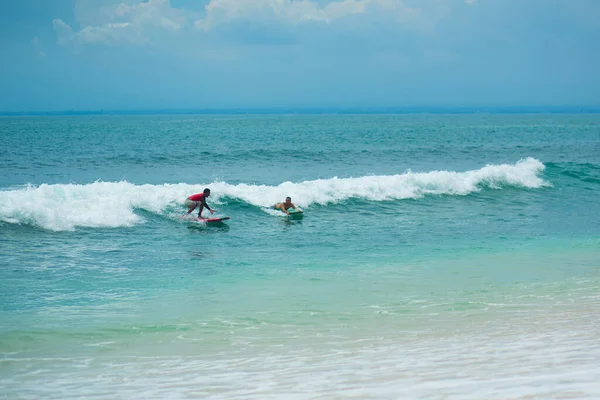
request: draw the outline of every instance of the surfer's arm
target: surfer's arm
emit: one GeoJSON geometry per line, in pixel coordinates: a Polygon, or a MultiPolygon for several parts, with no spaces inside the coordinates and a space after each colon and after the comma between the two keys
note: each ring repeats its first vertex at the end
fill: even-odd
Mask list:
{"type": "Polygon", "coordinates": [[[204,202],[204,206],[209,210],[211,214],[213,214],[215,210],[211,209],[206,202],[204,202]]]}

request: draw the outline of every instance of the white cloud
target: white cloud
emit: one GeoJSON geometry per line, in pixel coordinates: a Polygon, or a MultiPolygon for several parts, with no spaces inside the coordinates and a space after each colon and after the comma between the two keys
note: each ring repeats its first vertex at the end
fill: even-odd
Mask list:
{"type": "Polygon", "coordinates": [[[74,33],[72,28],[61,19],[53,19],[53,28],[57,35],[57,43],[60,45],[64,45],[69,43],[73,39],[74,33]]]}
{"type": "Polygon", "coordinates": [[[295,1],[291,0],[211,0],[206,7],[206,16],[195,21],[195,26],[199,29],[208,31],[218,26],[232,21],[250,19],[273,19],[292,24],[298,24],[309,21],[329,23],[349,16],[362,14],[393,13],[399,21],[404,22],[419,14],[417,9],[406,7],[402,0],[350,0],[332,1],[323,6],[314,1],[304,0],[295,1]]]}
{"type": "Polygon", "coordinates": [[[116,18],[124,19],[135,25],[144,26],[152,26],[162,28],[169,30],[179,30],[187,24],[187,17],[182,9],[171,8],[169,0],[150,0],[145,3],[140,3],[129,6],[123,3],[119,4],[114,11],[116,18]]]}
{"type": "Polygon", "coordinates": [[[225,25],[232,22],[247,20],[276,21],[294,25],[298,25],[307,22],[314,22],[327,24],[353,16],[360,16],[364,18],[395,21],[401,27],[423,32],[431,32],[437,23],[448,15],[450,7],[447,1],[433,0],[421,0],[418,4],[420,8],[408,6],[405,0],[345,0],[331,1],[322,6],[313,0],[211,0],[205,9],[205,16],[195,21],[195,27],[206,32],[220,25],[225,25]]]}
{"type": "Polygon", "coordinates": [[[121,43],[140,44],[148,43],[151,41],[142,34],[140,26],[129,22],[122,22],[120,23],[111,23],[98,27],[94,27],[88,26],[76,34],[74,40],[77,42],[90,43],[113,44],[121,43]]]}
{"type": "Polygon", "coordinates": [[[143,36],[138,26],[127,22],[123,23],[111,23],[100,26],[89,26],[84,28],[78,32],[74,32],[70,26],[60,19],[53,20],[54,29],[58,36],[57,44],[62,45],[73,44],[77,45],[86,44],[97,44],[112,45],[121,43],[138,44],[143,44],[151,42],[147,38],[143,36]]]}
{"type": "Polygon", "coordinates": [[[123,43],[140,45],[151,43],[165,31],[170,32],[175,32],[183,29],[186,25],[191,24],[191,18],[182,10],[170,7],[170,0],[150,0],[146,2],[109,4],[105,2],[94,13],[88,0],[78,0],[76,7],[79,22],[93,19],[98,24],[86,25],[77,32],[73,32],[73,28],[60,19],[53,20],[54,29],[58,36],[58,44],[62,45],[71,44],[80,44],[93,43],[111,45],[123,43]]]}
{"type": "MultiPolygon", "coordinates": [[[[255,22],[269,27],[276,26],[298,26],[308,22],[326,25],[353,16],[388,19],[406,28],[424,32],[432,31],[439,20],[447,16],[449,8],[442,0],[420,0],[419,8],[406,6],[405,0],[338,0],[325,3],[309,0],[210,0],[202,14],[188,10],[172,7],[169,0],[76,0],[75,14],[82,29],[76,32],[59,18],[53,21],[59,44],[75,43],[79,44],[90,43],[113,44],[123,43],[136,44],[149,44],[163,39],[169,34],[194,34],[193,31],[208,32],[220,26],[238,22],[255,22]]],[[[464,0],[471,3],[476,0],[464,0]]]]}

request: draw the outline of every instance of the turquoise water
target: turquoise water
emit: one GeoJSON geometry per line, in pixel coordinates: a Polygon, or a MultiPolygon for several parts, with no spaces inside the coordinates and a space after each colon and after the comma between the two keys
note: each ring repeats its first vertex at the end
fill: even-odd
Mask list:
{"type": "Polygon", "coordinates": [[[600,115],[188,115],[184,116],[70,116],[1,118],[0,233],[0,385],[4,398],[499,398],[600,397],[598,379],[600,294],[600,115]],[[216,226],[182,220],[185,197],[211,187],[210,205],[231,219],[216,226]],[[288,196],[305,211],[302,219],[290,219],[269,207],[288,196]]]}

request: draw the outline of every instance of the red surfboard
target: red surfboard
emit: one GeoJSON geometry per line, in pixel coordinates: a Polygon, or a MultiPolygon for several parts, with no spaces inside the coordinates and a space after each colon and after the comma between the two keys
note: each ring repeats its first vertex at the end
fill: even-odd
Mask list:
{"type": "Polygon", "coordinates": [[[229,215],[224,217],[218,218],[194,218],[193,220],[200,222],[210,223],[219,222],[230,219],[229,215]]]}
{"type": "Polygon", "coordinates": [[[183,219],[190,222],[211,223],[216,223],[224,221],[230,219],[230,217],[228,216],[217,218],[207,218],[199,217],[201,218],[195,217],[191,217],[186,215],[181,219],[183,219]]]}

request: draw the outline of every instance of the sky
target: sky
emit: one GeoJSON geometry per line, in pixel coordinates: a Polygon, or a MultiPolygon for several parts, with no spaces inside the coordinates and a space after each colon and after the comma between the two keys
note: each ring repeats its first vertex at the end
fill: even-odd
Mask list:
{"type": "Polygon", "coordinates": [[[364,107],[580,106],[600,106],[600,0],[168,0],[4,0],[0,2],[0,112],[169,109],[364,107]]]}

